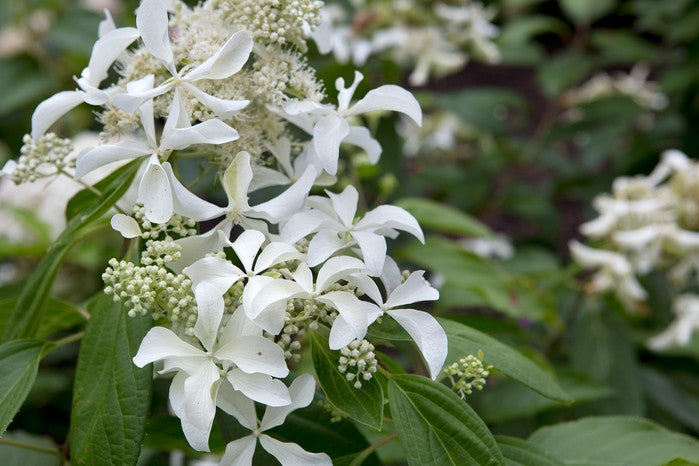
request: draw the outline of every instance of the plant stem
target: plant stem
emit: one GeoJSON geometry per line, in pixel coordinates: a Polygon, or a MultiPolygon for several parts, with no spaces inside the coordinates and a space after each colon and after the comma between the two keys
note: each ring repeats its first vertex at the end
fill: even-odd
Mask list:
{"type": "Polygon", "coordinates": [[[6,445],[35,451],[55,455],[62,458],[60,451],[56,449],[51,447],[43,446],[21,441],[12,439],[4,438],[0,438],[0,445],[6,445]]]}
{"type": "Polygon", "coordinates": [[[382,446],[398,438],[397,433],[393,433],[378,440],[372,444],[360,453],[352,462],[349,466],[359,466],[376,450],[382,446]]]}
{"type": "Polygon", "coordinates": [[[55,349],[69,344],[79,340],[84,336],[84,331],[81,331],[76,333],[55,341],[53,343],[55,347],[53,348],[55,349]]]}

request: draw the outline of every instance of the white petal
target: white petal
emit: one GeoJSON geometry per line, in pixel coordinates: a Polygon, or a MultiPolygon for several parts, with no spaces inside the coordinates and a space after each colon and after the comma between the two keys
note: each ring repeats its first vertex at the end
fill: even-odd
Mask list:
{"type": "Polygon", "coordinates": [[[262,245],[267,240],[264,234],[255,230],[247,230],[240,234],[240,236],[231,245],[242,264],[246,272],[252,272],[254,260],[258,253],[262,245]]]}
{"type": "Polygon", "coordinates": [[[255,336],[245,336],[237,339],[216,350],[214,355],[219,359],[230,361],[236,364],[238,368],[247,373],[261,373],[277,377],[286,377],[289,371],[284,356],[284,352],[280,346],[267,338],[255,336]]]}
{"type": "Polygon", "coordinates": [[[338,91],[338,111],[346,112],[349,106],[349,104],[358,86],[363,79],[363,74],[355,70],[354,75],[354,79],[352,85],[346,88],[344,78],[338,78],[335,83],[335,86],[338,91]]]}
{"type": "Polygon", "coordinates": [[[272,438],[265,434],[261,434],[259,438],[260,443],[263,448],[277,459],[283,466],[332,466],[332,462],[329,456],[324,453],[310,453],[304,450],[296,443],[285,443],[272,438]]]}
{"type": "Polygon", "coordinates": [[[172,193],[168,176],[159,161],[157,155],[153,154],[150,159],[148,166],[140,182],[139,187],[138,199],[144,206],[144,212],[147,219],[152,222],[159,224],[167,222],[172,216],[174,207],[172,193]]]}
{"type": "Polygon", "coordinates": [[[180,259],[169,263],[168,267],[178,273],[204,256],[209,253],[218,252],[222,250],[225,243],[218,235],[218,231],[222,231],[224,235],[229,235],[232,228],[232,223],[228,220],[223,220],[211,230],[205,233],[198,235],[182,238],[175,241],[181,248],[181,255],[180,259]]]}
{"type": "Polygon", "coordinates": [[[228,41],[210,58],[185,75],[184,79],[191,81],[195,81],[201,79],[225,79],[241,70],[248,59],[253,47],[253,41],[251,35],[246,31],[239,31],[232,35],[228,41]]]}
{"type": "Polygon", "coordinates": [[[351,274],[366,271],[366,267],[362,261],[356,258],[347,256],[332,257],[324,264],[318,272],[315,291],[319,293],[324,291],[339,280],[351,274]]]}
{"type": "Polygon", "coordinates": [[[32,115],[32,131],[31,136],[36,143],[40,138],[48,129],[52,125],[60,118],[78,105],[85,101],[85,93],[77,91],[64,91],[56,94],[39,104],[32,115]]]}
{"type": "MultiPolygon", "coordinates": [[[[139,116],[150,147],[153,149],[157,148],[155,129],[153,106],[153,100],[148,100],[138,107],[137,112],[139,116]]],[[[126,87],[127,93],[138,93],[147,92],[153,90],[154,82],[154,74],[149,74],[138,80],[127,83],[126,87]]]]}
{"type": "MultiPolygon", "coordinates": [[[[351,326],[355,332],[356,338],[361,339],[366,333],[368,325],[368,315],[370,311],[373,311],[376,306],[360,300],[352,293],[341,291],[335,291],[322,295],[315,299],[336,309],[343,318],[345,322],[351,326]]],[[[339,349],[341,346],[331,345],[331,349],[339,349]]]]}
{"type": "Polygon", "coordinates": [[[321,224],[329,219],[326,213],[312,208],[311,210],[303,211],[293,215],[284,223],[281,229],[280,234],[281,239],[286,243],[293,244],[317,230],[321,224]]]}
{"type": "Polygon", "coordinates": [[[337,231],[323,229],[314,235],[309,244],[307,254],[307,262],[309,266],[314,267],[322,263],[336,252],[341,250],[350,245],[340,238],[337,231]]]}
{"type": "Polygon", "coordinates": [[[289,177],[275,169],[258,165],[253,166],[253,179],[248,190],[251,192],[272,186],[283,186],[292,183],[289,177]]]}
{"type": "Polygon", "coordinates": [[[171,68],[173,60],[173,53],[170,44],[169,35],[168,16],[166,7],[162,0],[143,0],[137,11],[136,23],[144,43],[149,52],[164,64],[171,68]]]}
{"type": "Polygon", "coordinates": [[[270,307],[281,302],[285,302],[289,299],[307,294],[305,290],[297,283],[289,280],[275,279],[269,283],[264,285],[254,297],[250,303],[246,310],[248,317],[254,320],[261,314],[265,312],[270,307]]]}
{"type": "Polygon", "coordinates": [[[75,178],[79,179],[91,172],[103,166],[116,161],[129,160],[151,154],[151,149],[141,141],[126,140],[118,143],[98,146],[83,153],[77,158],[75,178]]]}
{"type": "Polygon", "coordinates": [[[262,336],[262,330],[251,320],[247,317],[243,309],[239,306],[235,311],[226,324],[219,337],[219,347],[222,347],[244,336],[262,336]]]}
{"type": "Polygon", "coordinates": [[[174,149],[175,150],[180,150],[195,144],[222,144],[239,139],[239,133],[234,129],[220,120],[216,119],[211,119],[193,126],[185,128],[174,128],[166,134],[163,134],[162,140],[160,148],[164,150],[174,149]]]}
{"type": "Polygon", "coordinates": [[[184,385],[184,408],[186,420],[199,429],[210,431],[214,419],[216,406],[215,401],[217,390],[221,380],[221,376],[218,367],[209,359],[203,362],[198,370],[185,380],[184,385]]]}
{"type": "Polygon", "coordinates": [[[236,207],[241,210],[246,210],[249,208],[248,199],[248,189],[253,176],[249,153],[243,151],[238,153],[230,165],[224,173],[223,180],[223,186],[228,196],[230,208],[236,207]]]}
{"type": "Polygon", "coordinates": [[[367,231],[353,231],[352,235],[360,248],[363,259],[371,276],[379,276],[383,268],[387,249],[386,241],[384,237],[367,231]]]}
{"type": "Polygon", "coordinates": [[[107,78],[109,69],[116,59],[125,51],[128,46],[138,38],[140,34],[136,28],[118,28],[106,34],[96,41],[93,47],[88,67],[89,73],[89,80],[93,86],[98,87],[103,80],[107,78]]]}
{"type": "Polygon", "coordinates": [[[280,242],[272,242],[264,248],[255,262],[254,273],[259,274],[271,267],[282,262],[301,259],[303,256],[296,248],[288,244],[280,242]]]}
{"type": "Polygon", "coordinates": [[[11,159],[5,163],[5,164],[0,172],[0,177],[5,176],[11,176],[16,170],[18,165],[16,161],[11,159]]]}
{"type": "Polygon", "coordinates": [[[371,136],[371,134],[367,128],[358,126],[351,126],[349,134],[343,141],[343,143],[350,144],[357,146],[364,150],[367,154],[371,163],[376,164],[379,160],[382,152],[382,148],[379,142],[371,136]]]}
{"type": "Polygon", "coordinates": [[[206,282],[202,282],[197,285],[194,291],[198,311],[197,318],[194,328],[194,334],[202,343],[205,348],[210,352],[213,348],[214,342],[216,341],[224,310],[224,302],[223,297],[217,288],[206,282]]]}
{"type": "Polygon", "coordinates": [[[402,273],[396,262],[388,254],[385,259],[384,266],[380,278],[388,296],[399,286],[403,283],[402,273]]]}
{"type": "Polygon", "coordinates": [[[317,173],[314,167],[308,167],[301,177],[292,185],[279,195],[268,201],[252,207],[252,211],[275,223],[299,210],[303,204],[315,180],[317,173]]]}
{"type": "Polygon", "coordinates": [[[217,400],[217,406],[223,410],[228,414],[236,418],[240,424],[250,430],[255,430],[257,427],[257,419],[255,409],[254,402],[240,392],[234,390],[228,381],[224,381],[219,388],[217,400]]]}
{"type": "Polygon", "coordinates": [[[419,104],[413,95],[409,92],[401,87],[394,85],[385,85],[367,92],[364,98],[358,101],[351,107],[347,113],[348,116],[362,114],[377,110],[387,110],[401,112],[410,118],[418,125],[422,126],[422,112],[419,104]]]}
{"type": "Polygon", "coordinates": [[[307,263],[301,262],[293,273],[292,275],[294,280],[305,292],[309,294],[314,292],[314,287],[313,274],[309,267],[307,263]]]}
{"type": "Polygon", "coordinates": [[[347,281],[358,288],[370,298],[378,305],[380,306],[384,304],[382,294],[375,281],[367,275],[359,273],[360,274],[353,274],[345,278],[347,281]]]}
{"type": "Polygon", "coordinates": [[[233,388],[240,391],[252,400],[271,406],[283,406],[289,404],[291,400],[288,389],[280,380],[274,379],[268,375],[258,373],[252,374],[245,373],[239,369],[234,369],[229,372],[227,377],[233,388]]]}
{"type": "Polygon", "coordinates": [[[257,443],[257,439],[253,435],[248,435],[227,444],[224,455],[220,463],[220,466],[252,466],[252,461],[257,443]]]}
{"type": "Polygon", "coordinates": [[[402,326],[415,342],[422,354],[426,362],[433,380],[435,380],[439,374],[446,358],[448,350],[448,343],[446,333],[433,316],[425,312],[412,309],[400,309],[386,312],[402,326]]]}
{"type": "Polygon", "coordinates": [[[210,429],[204,428],[198,428],[188,421],[185,412],[185,382],[190,376],[183,372],[179,372],[173,379],[170,386],[169,395],[170,404],[175,415],[180,418],[183,432],[188,442],[192,448],[198,451],[209,451],[208,444],[210,429]]]}
{"type": "Polygon", "coordinates": [[[344,138],[349,134],[350,130],[349,126],[345,119],[333,113],[324,117],[317,122],[313,129],[313,139],[314,149],[322,168],[330,174],[334,176],[337,172],[340,145],[344,138]]]}
{"type": "Polygon", "coordinates": [[[191,279],[193,289],[202,283],[206,283],[215,288],[220,295],[224,294],[232,285],[245,276],[243,272],[229,261],[218,257],[205,257],[186,267],[181,271],[191,279]]]}
{"type": "Polygon", "coordinates": [[[268,149],[277,160],[280,166],[287,176],[293,176],[294,172],[291,162],[291,141],[285,137],[281,137],[276,142],[276,144],[268,146],[268,149]]]}
{"type": "Polygon", "coordinates": [[[356,225],[356,229],[369,229],[388,228],[405,231],[411,234],[424,244],[424,235],[416,219],[406,210],[396,206],[390,205],[382,205],[368,212],[356,225]]]}
{"type": "Polygon", "coordinates": [[[191,93],[194,97],[211,110],[220,118],[228,120],[237,112],[248,106],[249,102],[248,100],[228,100],[219,98],[206,93],[202,91],[193,84],[183,83],[183,85],[187,91],[191,93]]]}
{"type": "Polygon", "coordinates": [[[293,411],[307,406],[313,401],[316,385],[314,377],[310,374],[303,374],[296,378],[289,387],[289,391],[291,399],[291,404],[280,407],[267,407],[259,428],[263,431],[282,425],[289,413],[293,411]]]}
{"type": "Polygon", "coordinates": [[[168,358],[191,357],[201,357],[206,356],[202,351],[183,341],[172,331],[164,327],[153,327],[148,332],[142,341],[136,355],[133,359],[135,366],[142,367],[150,363],[168,358]]]}
{"type": "Polygon", "coordinates": [[[153,89],[136,92],[129,92],[116,95],[113,99],[113,104],[120,109],[130,113],[136,112],[142,105],[148,101],[169,91],[174,87],[174,83],[170,82],[165,83],[153,89]]]}
{"type": "Polygon", "coordinates": [[[349,228],[353,225],[356,213],[358,200],[358,192],[354,186],[348,185],[340,194],[336,194],[330,191],[326,190],[326,193],[330,199],[334,210],[339,218],[346,227],[349,228]]]}
{"type": "Polygon", "coordinates": [[[210,450],[208,445],[211,428],[200,428],[189,422],[185,418],[181,418],[181,427],[187,441],[194,450],[205,452],[209,452],[210,450]]]}
{"type": "Polygon", "coordinates": [[[423,277],[425,271],[419,270],[410,274],[406,281],[394,289],[391,293],[386,302],[387,308],[394,308],[413,303],[424,301],[433,301],[439,299],[439,292],[428,284],[423,277]]]}
{"type": "Polygon", "coordinates": [[[175,175],[169,162],[165,162],[163,166],[170,180],[173,196],[173,204],[174,212],[189,218],[195,221],[200,221],[209,220],[225,214],[225,209],[208,202],[191,193],[179,180],[175,175]]]}
{"type": "Polygon", "coordinates": [[[105,14],[105,19],[100,22],[98,26],[98,38],[102,37],[108,33],[116,29],[116,26],[109,10],[106,8],[103,10],[105,14]]]}
{"type": "Polygon", "coordinates": [[[137,221],[133,217],[123,214],[119,213],[112,216],[110,223],[113,229],[121,234],[125,238],[132,238],[139,237],[141,233],[140,227],[137,221]]]}
{"type": "Polygon", "coordinates": [[[354,340],[359,338],[357,331],[340,315],[335,318],[332,324],[329,336],[329,347],[332,349],[339,349],[346,346],[354,340]]]}

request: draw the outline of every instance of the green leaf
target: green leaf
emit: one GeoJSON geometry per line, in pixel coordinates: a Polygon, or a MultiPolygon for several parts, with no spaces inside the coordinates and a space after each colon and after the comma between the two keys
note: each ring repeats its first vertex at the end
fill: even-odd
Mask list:
{"type": "Polygon", "coordinates": [[[447,334],[449,342],[449,354],[446,365],[470,354],[475,355],[482,350],[484,354],[484,363],[493,365],[499,371],[523,384],[542,395],[557,401],[568,403],[572,401],[571,397],[563,390],[555,379],[536,364],[512,348],[481,332],[457,322],[442,318],[437,318],[447,334]]]}
{"type": "Polygon", "coordinates": [[[36,377],[40,360],[45,346],[44,342],[33,340],[14,340],[0,346],[0,385],[0,436],[3,434],[28,395],[36,377]]]}
{"type": "MultiPolygon", "coordinates": [[[[674,381],[675,377],[670,377],[658,371],[648,368],[643,368],[641,372],[645,396],[666,412],[682,423],[696,432],[699,432],[699,401],[695,395],[683,389],[674,381]]],[[[696,378],[694,378],[688,388],[696,387],[696,378]]]]}
{"type": "MultiPolygon", "coordinates": [[[[36,334],[36,338],[45,338],[55,333],[72,328],[82,323],[85,319],[77,308],[72,304],[62,300],[54,298],[49,298],[46,306],[47,310],[36,334]]],[[[12,311],[16,304],[16,299],[10,298],[8,299],[0,300],[0,333],[4,331],[12,311]]]]}
{"type": "Polygon", "coordinates": [[[0,444],[0,456],[3,466],[31,466],[35,465],[48,466],[61,466],[63,463],[59,449],[51,439],[18,431],[18,432],[6,432],[1,438],[12,441],[19,442],[23,445],[36,447],[42,451],[26,448],[18,445],[4,444],[0,444]]]}
{"type": "Polygon", "coordinates": [[[409,465],[434,466],[455,465],[504,465],[504,459],[492,435],[485,424],[471,408],[453,392],[443,385],[426,378],[414,375],[393,375],[389,377],[388,391],[392,416],[409,465]]]}
{"type": "Polygon", "coordinates": [[[339,410],[351,418],[374,429],[381,430],[383,419],[383,410],[384,398],[382,389],[376,376],[369,381],[362,381],[362,389],[357,389],[338,370],[340,352],[330,350],[328,346],[328,340],[317,331],[311,332],[312,358],[316,374],[319,380],[320,385],[329,401],[339,410]]]}
{"type": "Polygon", "coordinates": [[[542,15],[529,15],[521,17],[514,18],[506,23],[498,39],[498,43],[502,46],[509,47],[519,46],[532,40],[535,36],[547,33],[552,33],[562,35],[569,32],[569,27],[562,21],[552,16],[542,15]]]}
{"type": "Polygon", "coordinates": [[[609,13],[614,7],[616,3],[615,0],[559,0],[560,7],[570,19],[579,24],[587,24],[609,13]]]}
{"type": "MultiPolygon", "coordinates": [[[[65,214],[67,221],[70,221],[77,216],[85,212],[92,206],[100,200],[100,196],[93,190],[85,188],[75,194],[67,203],[65,214]]],[[[108,191],[123,174],[123,170],[116,170],[107,176],[94,185],[94,189],[103,193],[108,191]]]]}
{"type": "Polygon", "coordinates": [[[670,431],[644,418],[618,416],[584,418],[580,420],[539,429],[529,439],[530,443],[547,451],[567,464],[655,466],[680,458],[692,462],[699,462],[699,442],[691,437],[670,431]]]}
{"type": "Polygon", "coordinates": [[[467,214],[450,206],[431,200],[420,198],[404,198],[394,204],[403,208],[412,214],[424,228],[433,230],[444,233],[456,234],[466,236],[471,236],[488,237],[493,235],[492,231],[484,224],[467,214]]]}
{"type": "Polygon", "coordinates": [[[507,436],[495,436],[497,442],[508,466],[563,466],[563,462],[554,457],[544,450],[531,444],[525,440],[519,438],[507,436]]]}
{"type": "Polygon", "coordinates": [[[131,184],[139,165],[139,161],[134,161],[117,170],[120,176],[115,177],[104,192],[104,195],[69,222],[65,230],[51,246],[28,279],[19,297],[3,335],[4,341],[35,336],[38,329],[44,313],[50,290],[63,260],[70,248],[80,240],[94,225],[122,196],[131,184]]]}
{"type": "Polygon", "coordinates": [[[142,444],[150,401],[152,370],[150,365],[142,369],[137,368],[132,360],[152,321],[150,317],[143,316],[129,317],[123,308],[106,295],[101,295],[90,305],[91,315],[79,353],[74,386],[70,431],[71,463],[76,464],[116,464],[125,465],[136,464],[142,444]]]}

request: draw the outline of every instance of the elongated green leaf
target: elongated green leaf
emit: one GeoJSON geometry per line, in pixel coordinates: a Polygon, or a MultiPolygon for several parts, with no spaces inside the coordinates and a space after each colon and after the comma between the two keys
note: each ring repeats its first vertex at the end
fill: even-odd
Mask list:
{"type": "Polygon", "coordinates": [[[362,381],[362,386],[359,390],[338,371],[340,352],[330,350],[328,346],[328,340],[317,331],[311,333],[312,353],[313,364],[322,389],[330,402],[338,409],[354,420],[380,431],[383,420],[383,392],[376,376],[369,381],[362,381]]]}
{"type": "MultiPolygon", "coordinates": [[[[676,383],[676,381],[660,372],[649,368],[644,368],[642,371],[642,377],[645,395],[663,410],[685,425],[699,433],[699,401],[696,396],[676,383]]],[[[696,377],[690,383],[689,388],[693,387],[696,388],[696,377]]]]}
{"type": "Polygon", "coordinates": [[[426,378],[414,375],[392,375],[389,379],[388,389],[391,411],[399,437],[409,464],[423,466],[431,465],[438,466],[453,465],[457,466],[472,465],[504,465],[504,459],[492,435],[485,424],[471,408],[453,392],[443,385],[426,378]]]}
{"type": "Polygon", "coordinates": [[[65,213],[68,222],[77,216],[87,211],[90,207],[99,202],[100,198],[95,191],[103,192],[107,192],[122,175],[124,173],[120,170],[116,170],[94,185],[95,190],[93,190],[86,188],[76,193],[68,202],[65,213]]]}
{"type": "Polygon", "coordinates": [[[5,431],[26,398],[36,378],[39,363],[45,343],[40,341],[32,340],[16,340],[3,344],[0,348],[0,401],[0,436],[5,431]]]}
{"type": "MultiPolygon", "coordinates": [[[[85,319],[74,305],[63,300],[53,298],[49,298],[46,305],[47,310],[43,319],[35,336],[38,338],[45,338],[57,332],[72,328],[82,323],[85,319]]],[[[16,299],[8,299],[0,300],[0,334],[4,331],[5,327],[16,304],[16,299]]]]}
{"type": "Polygon", "coordinates": [[[532,361],[510,347],[472,328],[454,321],[442,318],[437,318],[448,336],[449,344],[449,355],[447,359],[447,365],[469,354],[475,355],[482,350],[484,354],[484,362],[492,365],[498,370],[544,396],[562,402],[567,403],[572,401],[571,397],[563,390],[555,379],[532,361]]]}
{"type": "Polygon", "coordinates": [[[11,440],[38,447],[41,451],[8,444],[0,444],[0,456],[3,466],[32,466],[36,465],[45,466],[61,466],[62,462],[60,453],[58,448],[50,438],[29,434],[22,432],[8,432],[3,435],[3,439],[11,440]]]}
{"type": "Polygon", "coordinates": [[[591,417],[572,422],[555,425],[539,429],[530,437],[529,442],[547,451],[567,464],[657,466],[679,458],[695,463],[699,461],[699,442],[695,439],[669,430],[643,418],[619,416],[591,417]]]}
{"type": "Polygon", "coordinates": [[[82,213],[71,220],[64,231],[48,250],[29,278],[19,297],[3,335],[4,341],[35,336],[41,322],[50,290],[63,260],[70,248],[82,238],[85,232],[117,202],[129,187],[138,168],[138,160],[118,169],[119,174],[105,190],[104,195],[82,213]]]}
{"type": "Polygon", "coordinates": [[[497,442],[508,466],[563,466],[563,462],[554,457],[544,450],[531,444],[525,440],[513,437],[505,436],[496,436],[497,442]]]}
{"type": "Polygon", "coordinates": [[[73,464],[112,464],[127,465],[136,464],[141,448],[150,401],[152,370],[150,365],[141,370],[131,362],[151,323],[150,317],[129,317],[119,304],[114,302],[107,295],[101,295],[90,305],[91,315],[79,353],[74,387],[70,429],[71,447],[71,460],[73,464]]]}
{"type": "Polygon", "coordinates": [[[424,228],[437,231],[443,233],[457,234],[467,236],[493,236],[492,231],[484,224],[467,214],[450,206],[430,200],[421,198],[405,198],[396,202],[396,205],[403,208],[412,214],[424,228]]]}

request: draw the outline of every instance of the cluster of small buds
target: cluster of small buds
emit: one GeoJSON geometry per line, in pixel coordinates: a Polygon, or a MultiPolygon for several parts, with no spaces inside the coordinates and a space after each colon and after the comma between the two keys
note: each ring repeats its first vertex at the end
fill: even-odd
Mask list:
{"type": "Polygon", "coordinates": [[[305,325],[300,326],[294,323],[290,323],[284,327],[277,343],[284,351],[285,358],[295,363],[299,361],[300,359],[301,342],[298,340],[302,339],[305,334],[305,325]]]}
{"type": "Polygon", "coordinates": [[[345,347],[341,348],[338,369],[341,374],[345,374],[346,379],[351,382],[354,381],[354,387],[358,389],[362,388],[362,381],[370,381],[377,369],[377,360],[374,351],[374,346],[364,338],[363,340],[355,340],[345,347]]]}
{"type": "Polygon", "coordinates": [[[24,182],[32,182],[41,177],[54,175],[58,173],[64,173],[68,169],[74,169],[75,159],[71,155],[74,149],[70,139],[62,139],[53,133],[47,133],[35,142],[30,135],[25,135],[23,139],[23,145],[21,149],[21,155],[12,174],[12,178],[15,184],[20,184],[24,182]],[[42,173],[43,169],[48,171],[42,173]]]}
{"type": "Polygon", "coordinates": [[[112,295],[115,302],[122,302],[127,309],[129,316],[152,314],[153,319],[167,318],[173,326],[184,328],[185,333],[192,334],[197,315],[196,301],[191,290],[191,280],[182,274],[174,274],[165,268],[165,264],[180,257],[179,248],[173,241],[148,241],[141,258],[141,266],[123,260],[111,259],[102,277],[105,284],[104,293],[112,295]]]}
{"type": "Polygon", "coordinates": [[[337,311],[329,307],[324,304],[312,299],[292,299],[287,302],[286,322],[299,324],[302,322],[312,330],[317,330],[321,322],[331,326],[337,316],[337,311]]]}
{"type": "Polygon", "coordinates": [[[458,394],[463,400],[468,395],[472,394],[474,389],[479,390],[483,389],[492,366],[484,366],[483,361],[483,354],[480,350],[477,357],[472,355],[460,359],[458,363],[453,363],[444,369],[444,373],[448,376],[452,386],[452,390],[458,394]]]}
{"type": "Polygon", "coordinates": [[[196,222],[188,218],[178,214],[173,214],[167,222],[159,224],[152,223],[146,218],[144,208],[142,204],[136,204],[133,209],[135,218],[139,223],[142,231],[141,236],[144,239],[157,239],[164,236],[169,237],[173,235],[180,238],[190,236],[197,234],[196,222]]]}
{"type": "Polygon", "coordinates": [[[341,422],[347,416],[343,412],[338,409],[330,402],[326,400],[319,400],[318,405],[324,409],[331,415],[330,422],[333,423],[341,422]]]}

